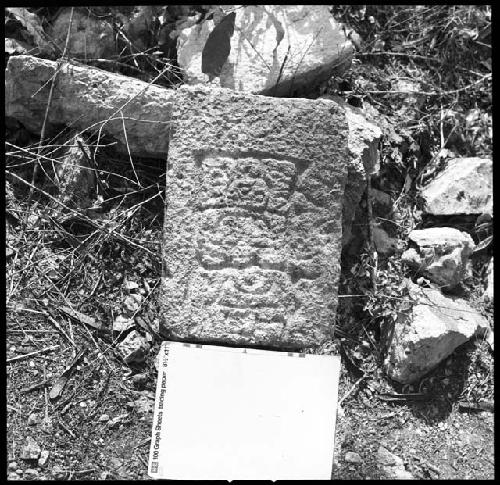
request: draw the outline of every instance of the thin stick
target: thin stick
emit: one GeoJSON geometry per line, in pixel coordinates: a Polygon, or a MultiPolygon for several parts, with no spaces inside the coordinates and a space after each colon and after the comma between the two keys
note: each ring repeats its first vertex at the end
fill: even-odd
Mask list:
{"type": "Polygon", "coordinates": [[[45,312],[42,312],[47,318],[58,330],[58,331],[62,333],[67,340],[71,343],[74,348],[78,348],[74,341],[62,328],[59,324],[48,312],[44,311],[45,312]]]}
{"type": "Polygon", "coordinates": [[[58,423],[64,431],[65,431],[72,436],[75,440],[76,438],[76,437],[74,433],[64,424],[62,420],[59,420],[58,423]]]}
{"type": "Polygon", "coordinates": [[[357,386],[362,380],[366,378],[366,376],[363,376],[357,380],[353,385],[349,391],[338,401],[338,405],[341,405],[345,400],[346,398],[350,396],[357,386]]]}
{"type": "MultiPolygon", "coordinates": [[[[45,138],[46,126],[49,111],[53,96],[55,81],[65,56],[66,56],[67,47],[69,42],[70,34],[74,11],[74,7],[72,7],[70,17],[66,39],[64,50],[61,58],[58,62],[58,65],[51,80],[51,85],[48,98],[43,122],[40,137],[40,141],[38,145],[38,154],[36,162],[34,166],[32,177],[32,182],[28,198],[27,206],[29,207],[33,194],[33,188],[38,171],[39,163],[39,158],[42,148],[42,144],[45,138]]],[[[28,214],[26,214],[24,225],[26,225],[28,214]]]]}
{"type": "Polygon", "coordinates": [[[52,200],[59,205],[60,205],[70,212],[73,213],[93,227],[106,234],[110,234],[114,235],[117,239],[125,243],[140,249],[146,252],[157,259],[157,254],[146,248],[134,242],[130,239],[117,232],[109,226],[102,227],[93,220],[86,216],[84,216],[76,210],[69,207],[48,193],[28,182],[22,178],[10,171],[5,172],[14,177],[23,183],[29,186],[34,188],[52,200]]]}
{"type": "Polygon", "coordinates": [[[60,347],[60,345],[55,345],[43,349],[26,354],[7,359],[6,363],[11,363],[17,361],[24,360],[30,357],[44,353],[54,350],[60,347]]]}

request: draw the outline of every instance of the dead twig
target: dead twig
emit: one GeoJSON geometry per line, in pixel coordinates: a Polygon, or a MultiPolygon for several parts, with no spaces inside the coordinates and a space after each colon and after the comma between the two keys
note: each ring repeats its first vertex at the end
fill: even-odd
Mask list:
{"type": "Polygon", "coordinates": [[[18,361],[24,360],[33,356],[42,354],[56,349],[60,347],[60,345],[54,345],[49,347],[36,351],[7,359],[7,364],[18,361]]]}
{"type": "MultiPolygon", "coordinates": [[[[51,84],[46,108],[40,136],[40,141],[38,145],[38,154],[36,162],[33,169],[32,182],[29,193],[27,205],[29,208],[33,194],[33,188],[38,171],[39,163],[39,156],[42,150],[42,144],[45,138],[46,126],[49,111],[52,101],[55,83],[56,79],[65,57],[69,41],[74,12],[74,8],[72,6],[68,27],[64,50],[62,56],[58,61],[58,64],[51,80],[51,84]]],[[[28,215],[25,216],[24,227],[26,224],[28,215]]],[[[54,175],[56,172],[54,168],[54,175]]]]}
{"type": "Polygon", "coordinates": [[[76,439],[76,437],[74,433],[66,426],[62,420],[59,420],[58,423],[64,431],[68,433],[72,438],[76,439]]]}
{"type": "Polygon", "coordinates": [[[367,378],[368,377],[364,375],[358,379],[353,385],[347,393],[338,401],[338,405],[341,405],[354,391],[358,385],[361,381],[367,378]]]}

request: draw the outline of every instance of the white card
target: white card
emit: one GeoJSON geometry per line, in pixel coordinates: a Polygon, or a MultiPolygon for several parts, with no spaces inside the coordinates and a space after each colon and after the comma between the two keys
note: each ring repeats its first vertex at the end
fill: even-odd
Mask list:
{"type": "Polygon", "coordinates": [[[249,479],[279,480],[286,479],[331,479],[340,368],[340,358],[336,356],[314,355],[217,346],[162,342],[159,358],[159,369],[148,474],[153,478],[222,480],[249,479]]]}

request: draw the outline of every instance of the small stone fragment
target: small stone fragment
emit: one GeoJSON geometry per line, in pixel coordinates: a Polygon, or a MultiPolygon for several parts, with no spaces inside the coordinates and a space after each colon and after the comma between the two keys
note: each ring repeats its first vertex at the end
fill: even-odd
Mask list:
{"type": "Polygon", "coordinates": [[[28,479],[37,477],[39,473],[38,470],[34,469],[26,469],[24,472],[24,477],[28,479]]]}
{"type": "Polygon", "coordinates": [[[135,374],[132,378],[132,382],[135,388],[139,389],[140,390],[144,388],[148,380],[148,375],[143,373],[135,374]]]}
{"type": "Polygon", "coordinates": [[[46,464],[49,457],[50,452],[47,450],[43,450],[40,455],[40,457],[38,460],[38,466],[40,467],[44,467],[46,464]]]}
{"type": "Polygon", "coordinates": [[[408,265],[420,274],[442,287],[452,289],[462,281],[464,277],[470,270],[469,258],[473,251],[475,245],[470,235],[451,227],[434,227],[411,231],[408,237],[412,244],[416,246],[408,249],[402,256],[402,261],[408,265]]]}
{"type": "Polygon", "coordinates": [[[149,351],[150,347],[149,343],[136,331],[134,330],[120,343],[119,343],[117,347],[124,359],[127,364],[138,363],[143,363],[149,351]]]}
{"type": "Polygon", "coordinates": [[[118,332],[122,332],[126,331],[134,326],[134,320],[131,318],[126,318],[126,317],[122,315],[118,315],[114,321],[113,324],[113,331],[118,332]]]}
{"type": "Polygon", "coordinates": [[[14,471],[17,469],[17,462],[14,461],[9,463],[8,468],[9,470],[14,471]]]}
{"type": "Polygon", "coordinates": [[[384,472],[388,479],[413,479],[413,475],[405,470],[404,464],[402,459],[392,453],[384,447],[380,446],[376,454],[376,460],[378,465],[384,472]]]}
{"type": "Polygon", "coordinates": [[[38,424],[40,420],[39,417],[39,415],[35,413],[31,413],[28,417],[27,423],[30,427],[31,426],[38,424]]]}
{"type": "Polygon", "coordinates": [[[36,460],[40,457],[41,449],[37,442],[30,437],[28,437],[26,443],[22,449],[21,455],[21,459],[26,460],[36,460]]]}
{"type": "Polygon", "coordinates": [[[110,417],[108,416],[110,415],[104,414],[100,416],[98,420],[100,422],[105,422],[109,421],[110,417]]]}
{"type": "Polygon", "coordinates": [[[124,302],[124,306],[129,312],[133,313],[137,311],[140,307],[141,302],[143,297],[139,294],[133,294],[127,296],[124,302]]]}
{"type": "Polygon", "coordinates": [[[348,451],[350,452],[346,452],[345,457],[345,461],[349,463],[362,463],[362,459],[358,453],[348,451]]]}

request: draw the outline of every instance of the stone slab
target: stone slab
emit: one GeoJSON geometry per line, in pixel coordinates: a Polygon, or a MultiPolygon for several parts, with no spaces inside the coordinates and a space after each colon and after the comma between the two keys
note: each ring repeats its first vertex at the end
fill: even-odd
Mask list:
{"type": "Polygon", "coordinates": [[[203,68],[203,61],[209,59],[216,64],[221,87],[247,92],[289,97],[296,96],[294,92],[326,80],[335,72],[339,74],[350,66],[354,48],[340,24],[335,21],[327,5],[249,5],[241,6],[225,5],[209,19],[181,31],[177,47],[179,64],[185,72],[185,80],[188,84],[207,83],[211,78],[203,68]],[[221,32],[216,42],[211,35],[218,24],[230,16],[234,26],[225,34],[221,32]]]}
{"type": "Polygon", "coordinates": [[[165,267],[162,279],[162,334],[172,339],[295,348],[316,346],[331,338],[336,309],[342,233],[342,206],[348,161],[347,146],[347,125],[343,109],[328,100],[278,99],[198,86],[185,86],[177,91],[169,153],[163,250],[165,267]]]}

